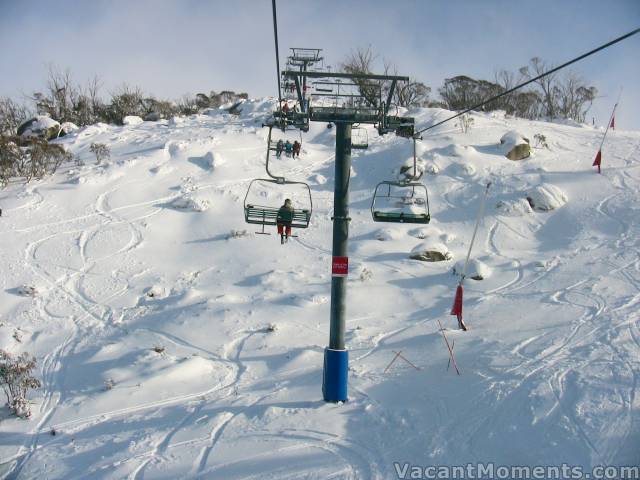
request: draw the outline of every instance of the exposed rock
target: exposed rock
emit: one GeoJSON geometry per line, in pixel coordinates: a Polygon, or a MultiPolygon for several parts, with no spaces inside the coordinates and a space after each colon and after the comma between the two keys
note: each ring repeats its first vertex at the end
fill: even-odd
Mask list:
{"type": "Polygon", "coordinates": [[[161,114],[158,112],[148,112],[144,117],[144,121],[150,121],[155,122],[161,120],[162,118],[161,114]]]}
{"type": "Polygon", "coordinates": [[[504,134],[501,139],[500,142],[502,146],[502,151],[507,158],[511,160],[522,160],[529,157],[531,154],[531,148],[529,139],[516,131],[512,130],[504,134]]]}
{"type": "Polygon", "coordinates": [[[421,243],[412,249],[409,259],[411,259],[428,262],[437,262],[452,260],[452,255],[444,245],[436,243],[436,244],[421,243]]]}
{"type": "Polygon", "coordinates": [[[24,137],[37,137],[49,140],[57,138],[61,132],[61,125],[56,121],[45,115],[39,115],[24,122],[18,127],[17,132],[18,135],[24,137]]]}

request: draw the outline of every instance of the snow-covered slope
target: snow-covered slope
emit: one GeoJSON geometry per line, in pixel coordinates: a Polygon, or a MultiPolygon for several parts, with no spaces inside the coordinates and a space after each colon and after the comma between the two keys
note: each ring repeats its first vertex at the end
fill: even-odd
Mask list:
{"type": "MultiPolygon", "coordinates": [[[[372,223],[369,210],[373,188],[381,180],[394,178],[413,153],[410,141],[369,131],[370,149],[353,153],[347,339],[350,356],[349,403],[324,404],[321,393],[323,348],[328,344],[334,131],[318,123],[304,135],[301,159],[274,160],[273,172],[311,184],[314,210],[310,227],[282,247],[276,236],[254,235],[255,226],[244,224],[242,202],[251,178],[263,177],[267,130],[259,122],[273,102],[251,101],[240,118],[217,113],[169,121],[117,127],[97,124],[60,140],[86,164],[63,169],[52,178],[0,190],[2,254],[0,258],[0,349],[36,354],[43,388],[32,394],[34,416],[28,421],[13,418],[3,409],[0,424],[0,474],[12,478],[203,478],[230,479],[339,478],[378,479],[397,478],[395,463],[427,466],[493,462],[497,465],[637,465],[640,461],[640,398],[636,395],[640,376],[640,132],[611,131],[604,146],[602,176],[590,167],[602,134],[600,129],[506,119],[501,115],[475,115],[474,128],[464,135],[448,124],[417,145],[433,218],[427,227],[372,223]],[[483,190],[490,180],[492,186],[472,257],[490,273],[484,280],[465,283],[465,319],[471,330],[461,333],[449,313],[457,280],[451,268],[465,256],[483,190]],[[499,153],[499,138],[513,128],[529,138],[543,133],[550,149],[537,149],[528,160],[512,162],[499,153]],[[543,184],[564,196],[567,203],[552,211],[533,210],[525,198],[543,184]],[[428,263],[409,259],[412,250],[421,244],[447,248],[450,261],[428,263]],[[445,324],[462,376],[447,368],[448,353],[436,320],[445,324]],[[97,166],[88,148],[95,142],[110,146],[111,161],[97,166]],[[400,359],[386,368],[399,350],[419,371],[400,359]],[[35,287],[34,297],[19,295],[22,285],[35,287]]],[[[428,109],[413,111],[420,128],[446,117],[450,112],[428,109]]],[[[277,207],[288,194],[282,191],[267,198],[277,207]]]]}

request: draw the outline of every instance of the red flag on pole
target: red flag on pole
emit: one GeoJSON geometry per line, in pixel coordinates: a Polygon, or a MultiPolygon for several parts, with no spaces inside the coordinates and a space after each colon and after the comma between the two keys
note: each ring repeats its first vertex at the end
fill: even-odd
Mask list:
{"type": "Polygon", "coordinates": [[[611,122],[610,124],[610,128],[615,130],[615,116],[612,116],[611,122]]]}
{"type": "Polygon", "coordinates": [[[452,315],[456,315],[458,320],[459,328],[466,331],[468,329],[464,323],[463,318],[463,287],[460,283],[457,288],[453,305],[450,314],[452,315]]]}
{"type": "Polygon", "coordinates": [[[597,154],[593,163],[592,166],[597,166],[598,168],[598,173],[601,173],[601,150],[598,150],[597,154]]]}

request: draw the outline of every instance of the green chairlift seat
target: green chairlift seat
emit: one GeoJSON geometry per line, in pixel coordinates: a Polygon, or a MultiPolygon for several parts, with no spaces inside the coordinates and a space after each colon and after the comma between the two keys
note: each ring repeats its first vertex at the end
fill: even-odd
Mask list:
{"type": "Polygon", "coordinates": [[[260,190],[260,183],[278,188],[282,187],[285,192],[285,196],[293,197],[290,192],[294,186],[298,185],[298,190],[302,190],[308,198],[308,208],[294,209],[290,225],[293,228],[297,228],[301,229],[308,228],[310,221],[313,207],[311,193],[309,185],[303,182],[287,181],[283,179],[253,179],[250,184],[243,203],[244,209],[245,222],[249,224],[256,224],[262,226],[262,231],[255,233],[264,234],[268,234],[265,230],[265,226],[274,226],[280,223],[286,224],[289,220],[284,221],[277,216],[281,205],[259,205],[251,200],[252,197],[259,197],[255,192],[260,190]]]}
{"type": "Polygon", "coordinates": [[[376,222],[403,223],[420,224],[428,224],[430,221],[428,194],[426,186],[419,182],[405,182],[383,181],[376,186],[371,206],[372,219],[376,222]],[[410,211],[405,210],[406,206],[412,207],[410,211]],[[394,204],[390,208],[388,204],[393,202],[394,204]],[[387,205],[381,206],[380,203],[386,203],[387,205]]]}
{"type": "Polygon", "coordinates": [[[368,137],[367,130],[363,128],[359,127],[352,128],[351,145],[351,149],[368,149],[368,137]]]}

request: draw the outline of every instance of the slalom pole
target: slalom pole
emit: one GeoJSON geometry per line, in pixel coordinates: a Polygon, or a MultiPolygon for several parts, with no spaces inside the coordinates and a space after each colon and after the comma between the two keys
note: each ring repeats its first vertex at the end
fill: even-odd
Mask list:
{"type": "Polygon", "coordinates": [[[483,214],[486,200],[492,182],[488,182],[486,186],[484,194],[481,200],[477,218],[472,237],[464,264],[463,269],[458,286],[457,287],[453,306],[450,314],[457,316],[459,328],[465,331],[468,330],[463,320],[462,309],[463,311],[463,285],[472,249],[476,236],[479,224],[483,214]]]}
{"type": "Polygon", "coordinates": [[[601,173],[601,167],[602,153],[601,151],[606,138],[608,132],[610,128],[615,128],[614,123],[615,113],[621,97],[622,93],[622,87],[621,89],[618,98],[614,106],[606,128],[600,144],[599,148],[592,166],[596,166],[598,169],[598,173],[601,173]]]}

